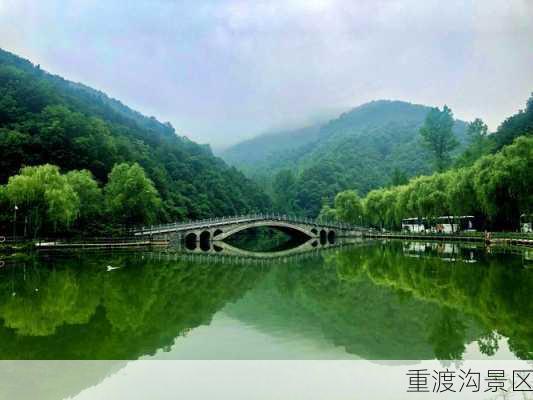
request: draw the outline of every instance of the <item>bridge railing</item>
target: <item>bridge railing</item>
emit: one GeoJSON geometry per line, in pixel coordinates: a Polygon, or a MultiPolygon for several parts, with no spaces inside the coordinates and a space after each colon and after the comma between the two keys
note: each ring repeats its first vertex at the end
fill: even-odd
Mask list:
{"type": "Polygon", "coordinates": [[[276,213],[258,213],[254,214],[250,214],[227,217],[219,217],[192,221],[190,220],[171,223],[147,226],[136,228],[131,231],[135,234],[149,234],[152,232],[160,232],[190,228],[197,228],[239,222],[270,220],[274,220],[292,223],[296,223],[312,225],[319,227],[331,228],[347,230],[362,230],[362,227],[336,221],[328,221],[312,219],[307,217],[300,217],[291,215],[276,213]]]}

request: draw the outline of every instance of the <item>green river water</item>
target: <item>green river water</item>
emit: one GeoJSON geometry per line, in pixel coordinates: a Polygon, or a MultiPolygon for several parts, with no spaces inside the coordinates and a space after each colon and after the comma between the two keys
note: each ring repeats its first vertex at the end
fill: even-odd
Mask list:
{"type": "Polygon", "coordinates": [[[331,248],[284,259],[256,262],[230,257],[203,257],[172,252],[38,253],[0,267],[0,359],[70,360],[200,359],[364,359],[368,360],[495,359],[531,359],[533,348],[533,271],[526,255],[490,253],[484,248],[456,244],[376,241],[331,248]]]}

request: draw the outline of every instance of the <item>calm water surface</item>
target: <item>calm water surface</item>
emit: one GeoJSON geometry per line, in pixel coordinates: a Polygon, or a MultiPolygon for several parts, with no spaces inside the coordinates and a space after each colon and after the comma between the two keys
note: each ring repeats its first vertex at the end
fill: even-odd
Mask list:
{"type": "Polygon", "coordinates": [[[363,359],[371,360],[438,359],[533,359],[533,265],[521,255],[489,254],[485,249],[438,243],[369,242],[319,251],[301,256],[259,263],[214,256],[209,258],[161,252],[31,255],[22,261],[5,265],[0,271],[0,359],[96,359],[100,360],[173,359],[363,359]]]}

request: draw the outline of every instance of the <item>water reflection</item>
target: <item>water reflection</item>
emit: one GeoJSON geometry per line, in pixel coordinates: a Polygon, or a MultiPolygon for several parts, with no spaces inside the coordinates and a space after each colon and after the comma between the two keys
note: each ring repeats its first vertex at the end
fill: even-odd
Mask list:
{"type": "Polygon", "coordinates": [[[310,238],[304,235],[295,235],[290,233],[267,227],[261,227],[257,228],[251,228],[235,234],[224,240],[212,240],[209,233],[205,232],[198,236],[194,235],[187,235],[182,242],[176,244],[182,251],[204,253],[225,251],[235,255],[239,255],[239,250],[243,251],[242,255],[252,256],[252,253],[263,254],[281,254],[290,250],[299,249],[300,252],[305,250],[306,247],[321,248],[329,247],[338,243],[335,233],[331,231],[328,233],[322,230],[317,238],[310,238]]]}
{"type": "Polygon", "coordinates": [[[77,256],[35,256],[22,263],[5,267],[0,272],[0,359],[135,359],[164,350],[179,354],[180,346],[197,346],[186,357],[194,358],[196,353],[213,359],[226,357],[216,346],[218,332],[212,318],[226,318],[232,329],[232,340],[237,344],[232,358],[255,358],[258,351],[241,338],[253,332],[269,338],[261,353],[266,358],[290,357],[274,350],[282,342],[287,350],[301,342],[308,343],[290,356],[301,358],[327,358],[324,349],[348,356],[374,359],[463,359],[470,343],[475,343],[484,357],[491,357],[507,342],[514,358],[531,359],[533,346],[532,271],[524,268],[521,257],[492,255],[474,247],[440,247],[432,244],[360,243],[356,246],[332,247],[327,251],[314,251],[307,257],[285,257],[259,264],[241,257],[223,258],[214,253],[200,257],[171,253],[141,253],[85,254],[77,256]],[[193,339],[196,328],[201,327],[209,342],[193,339]]]}

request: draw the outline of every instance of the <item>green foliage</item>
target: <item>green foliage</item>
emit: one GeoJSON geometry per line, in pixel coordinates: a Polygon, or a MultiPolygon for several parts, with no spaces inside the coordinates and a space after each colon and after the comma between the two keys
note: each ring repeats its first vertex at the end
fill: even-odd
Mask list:
{"type": "Polygon", "coordinates": [[[392,173],[391,178],[391,185],[393,186],[397,186],[402,185],[408,183],[408,179],[407,174],[398,168],[395,168],[392,173]]]}
{"type": "Polygon", "coordinates": [[[503,148],[501,152],[494,155],[484,157],[474,164],[474,185],[478,199],[484,213],[492,220],[507,226],[511,223],[517,221],[521,213],[530,213],[533,205],[533,177],[531,171],[533,171],[533,137],[518,137],[513,144],[503,148]]]}
{"type": "MultiPolygon", "coordinates": [[[[0,187],[0,206],[4,211],[0,220],[6,227],[14,222],[9,218],[8,211],[17,207],[18,225],[23,221],[27,235],[66,233],[112,233],[112,222],[123,225],[143,224],[153,222],[161,208],[161,199],[151,180],[147,177],[143,169],[137,164],[130,165],[123,163],[115,166],[110,174],[105,190],[105,196],[90,172],[86,170],[79,171],[74,170],[63,175],[57,166],[47,165],[32,167],[24,167],[19,174],[9,178],[8,184],[0,187]]],[[[20,227],[17,231],[21,236],[22,232],[20,227]]]]}
{"type": "MultiPolygon", "coordinates": [[[[161,222],[180,219],[227,215],[262,210],[270,207],[269,199],[258,186],[214,156],[208,146],[201,146],[177,135],[170,123],[161,123],[152,117],[146,117],[102,93],[83,85],[67,81],[60,77],[48,74],[29,62],[0,49],[0,155],[0,184],[4,183],[24,166],[48,164],[57,165],[62,171],[89,170],[100,184],[105,184],[113,166],[123,162],[140,164],[154,184],[162,199],[161,210],[157,215],[161,222]]],[[[57,204],[60,199],[49,199],[57,204]]]]}
{"type": "Polygon", "coordinates": [[[499,153],[482,157],[473,166],[413,179],[406,185],[371,191],[363,200],[366,222],[377,227],[399,228],[402,218],[414,217],[427,218],[449,215],[473,215],[483,217],[491,227],[498,229],[517,229],[520,213],[530,213],[533,202],[533,175],[533,138],[524,136],[517,139],[513,144],[506,147],[499,153]]]}
{"type": "Polygon", "coordinates": [[[423,125],[420,129],[420,133],[424,145],[432,153],[435,169],[438,171],[442,171],[450,165],[451,161],[451,151],[457,147],[459,143],[452,130],[454,123],[452,111],[445,105],[442,111],[437,108],[432,108],[427,115],[423,125]]]}
{"type": "MultiPolygon", "coordinates": [[[[407,178],[433,172],[430,159],[419,138],[419,130],[431,108],[399,101],[375,101],[356,108],[312,130],[301,130],[276,134],[264,135],[232,147],[221,154],[227,161],[237,166],[266,187],[272,186],[267,181],[273,182],[277,174],[283,170],[292,170],[296,182],[283,193],[284,200],[277,209],[315,217],[320,212],[320,204],[325,197],[330,205],[338,191],[353,189],[363,195],[376,188],[394,184],[405,183],[407,178]]],[[[455,120],[454,131],[460,140],[464,141],[465,123],[455,120]]],[[[274,201],[278,194],[274,191],[274,201]]]]}
{"type": "Polygon", "coordinates": [[[533,135],[533,92],[527,101],[526,108],[520,111],[516,114],[506,119],[498,128],[497,132],[490,137],[494,144],[494,150],[500,150],[503,146],[511,144],[517,136],[522,136],[524,135],[529,136],[533,135]]]}
{"type": "Polygon", "coordinates": [[[54,233],[59,228],[65,228],[70,226],[78,215],[80,204],[79,198],[74,189],[70,186],[66,177],[61,175],[58,167],[47,164],[39,167],[24,167],[19,174],[10,178],[6,187],[7,197],[13,207],[17,207],[20,214],[25,215],[28,219],[31,234],[36,236],[44,224],[53,227],[54,233]]]}
{"type": "Polygon", "coordinates": [[[361,201],[356,191],[350,190],[338,193],[336,197],[334,203],[336,216],[339,221],[357,225],[361,224],[363,209],[361,201]]]}
{"type": "Polygon", "coordinates": [[[105,189],[105,197],[107,206],[113,218],[119,222],[128,226],[145,223],[151,223],[155,220],[161,205],[161,201],[152,181],[146,175],[143,169],[136,163],[131,166],[125,163],[115,165],[109,175],[109,179],[105,189]]]}
{"type": "Polygon", "coordinates": [[[469,144],[467,148],[456,161],[455,165],[460,167],[463,166],[471,166],[476,160],[490,152],[493,146],[493,144],[488,135],[488,127],[481,119],[477,118],[472,123],[468,124],[467,133],[469,144]]]}
{"type": "Polygon", "coordinates": [[[294,194],[296,179],[291,170],[286,169],[280,171],[274,176],[272,184],[272,191],[273,205],[276,210],[284,210],[288,212],[295,211],[294,198],[294,194]]]}
{"type": "Polygon", "coordinates": [[[319,214],[317,218],[320,221],[327,221],[325,222],[332,221],[336,221],[338,220],[337,213],[335,208],[333,208],[327,204],[324,204],[321,209],[319,214]]]}
{"type": "Polygon", "coordinates": [[[78,222],[82,225],[89,223],[96,218],[102,215],[103,211],[102,203],[103,201],[102,192],[90,171],[86,170],[79,171],[74,170],[66,173],[67,182],[73,189],[78,196],[80,204],[80,208],[78,218],[78,222]]]}

